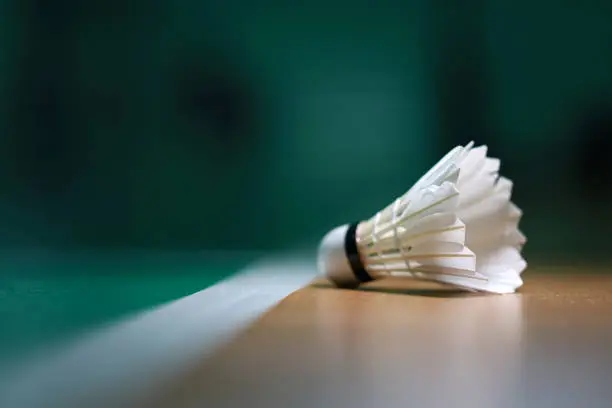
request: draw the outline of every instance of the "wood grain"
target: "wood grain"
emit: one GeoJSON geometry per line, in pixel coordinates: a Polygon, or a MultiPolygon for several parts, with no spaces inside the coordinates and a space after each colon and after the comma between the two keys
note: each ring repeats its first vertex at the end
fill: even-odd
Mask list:
{"type": "Polygon", "coordinates": [[[198,362],[194,370],[148,402],[148,406],[275,407],[392,407],[396,406],[523,407],[608,407],[612,396],[612,277],[577,269],[554,275],[545,270],[527,275],[520,293],[509,295],[466,294],[443,286],[406,280],[390,280],[377,282],[357,291],[334,289],[321,280],[292,294],[249,329],[212,358],[198,362]]]}

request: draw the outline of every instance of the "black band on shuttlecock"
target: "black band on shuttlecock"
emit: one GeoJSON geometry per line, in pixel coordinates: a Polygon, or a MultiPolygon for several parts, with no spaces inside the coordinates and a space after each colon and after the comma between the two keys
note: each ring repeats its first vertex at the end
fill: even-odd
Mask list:
{"type": "Polygon", "coordinates": [[[350,224],[345,236],[344,244],[346,255],[352,270],[356,278],[362,283],[373,281],[373,279],[365,269],[360,257],[357,246],[356,237],[357,228],[359,223],[350,224]]]}

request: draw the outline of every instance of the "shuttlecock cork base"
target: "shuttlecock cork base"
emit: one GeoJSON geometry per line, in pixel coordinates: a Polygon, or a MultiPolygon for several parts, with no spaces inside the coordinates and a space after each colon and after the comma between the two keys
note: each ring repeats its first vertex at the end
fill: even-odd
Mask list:
{"type": "Polygon", "coordinates": [[[321,242],[318,253],[318,267],[326,276],[330,280],[338,287],[345,288],[353,288],[357,287],[361,284],[374,280],[370,274],[366,270],[359,253],[356,239],[357,237],[357,230],[359,223],[352,223],[335,228],[325,235],[321,242]]]}

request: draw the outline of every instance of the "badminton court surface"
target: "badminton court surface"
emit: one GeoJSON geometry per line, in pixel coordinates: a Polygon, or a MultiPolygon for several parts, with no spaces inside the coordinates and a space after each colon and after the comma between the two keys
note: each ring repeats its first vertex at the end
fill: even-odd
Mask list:
{"type": "Polygon", "coordinates": [[[518,294],[505,296],[468,294],[433,284],[396,280],[373,283],[358,291],[338,290],[316,277],[312,259],[288,256],[249,263],[237,273],[191,295],[131,315],[91,330],[14,368],[4,379],[0,402],[2,407],[134,407],[314,407],[431,406],[488,407],[607,407],[612,399],[612,318],[612,277],[604,269],[533,267],[525,273],[525,286],[518,294]]]}

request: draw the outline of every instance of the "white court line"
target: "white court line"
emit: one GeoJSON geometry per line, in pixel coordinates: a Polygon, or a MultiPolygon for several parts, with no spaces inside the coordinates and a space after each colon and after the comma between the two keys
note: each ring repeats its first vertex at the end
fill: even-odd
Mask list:
{"type": "Polygon", "coordinates": [[[302,259],[285,258],[257,262],[236,275],[208,288],[122,322],[96,333],[91,333],[84,339],[58,353],[23,367],[0,387],[0,406],[4,408],[73,407],[128,407],[148,391],[160,387],[167,381],[188,370],[191,366],[217,349],[289,294],[306,285],[316,277],[315,266],[302,259]]]}

